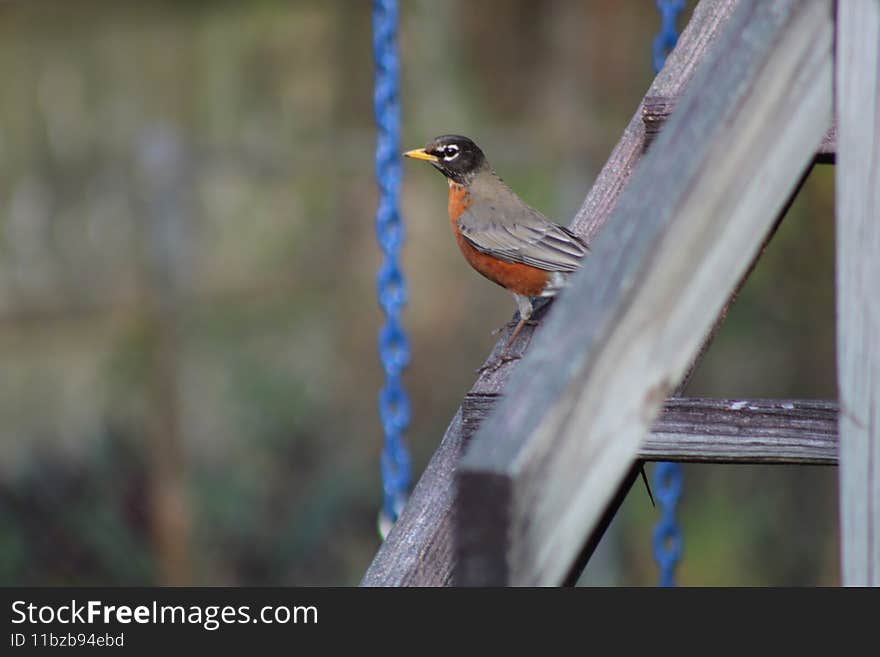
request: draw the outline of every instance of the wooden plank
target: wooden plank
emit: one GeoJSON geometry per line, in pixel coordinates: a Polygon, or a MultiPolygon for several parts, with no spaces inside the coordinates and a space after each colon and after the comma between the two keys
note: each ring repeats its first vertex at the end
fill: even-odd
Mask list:
{"type": "MultiPolygon", "coordinates": [[[[724,322],[738,295],[759,261],[798,194],[813,167],[811,165],[804,173],[800,181],[791,192],[788,201],[780,211],[773,227],[766,237],[762,246],[748,270],[743,276],[733,293],[731,294],[709,333],[672,396],[683,396],[692,376],[724,322]]],[[[594,527],[579,555],[577,560],[562,585],[575,585],[588,562],[626,497],[642,467],[641,461],[636,464],[634,472],[625,477],[598,522],[594,527]]]]}
{"type": "Polygon", "coordinates": [[[880,1],[850,0],[838,3],[836,78],[836,97],[838,116],[838,157],[836,174],[837,232],[837,329],[839,397],[842,410],[840,417],[840,494],[842,583],[849,586],[880,586],[880,99],[880,1]]]}
{"type": "MultiPolygon", "coordinates": [[[[454,558],[452,542],[452,475],[464,448],[464,437],[461,432],[461,411],[454,417],[394,528],[381,546],[362,581],[362,586],[441,586],[450,583],[454,558]]],[[[572,223],[572,229],[587,239],[593,239],[602,228],[614,209],[644,151],[644,132],[639,105],[572,223]]],[[[648,93],[673,95],[682,93],[688,86],[697,64],[703,60],[731,15],[737,0],[701,0],[664,67],[653,83],[648,93]]],[[[501,392],[510,374],[517,365],[516,361],[494,371],[483,371],[471,391],[478,393],[501,392]]],[[[520,350],[527,348],[534,328],[527,326],[514,346],[520,350]]],[[[489,357],[494,358],[509,337],[504,334],[489,357]]],[[[533,319],[540,321],[544,313],[539,311],[533,319]]]]}
{"type": "Polygon", "coordinates": [[[505,397],[477,433],[459,466],[456,525],[457,583],[469,585],[556,585],[564,578],[588,534],[631,465],[666,395],[680,378],[813,157],[831,119],[831,2],[786,0],[773,3],[743,0],[665,129],[639,166],[587,261],[557,303],[507,387],[505,397]]]}
{"type": "MultiPolygon", "coordinates": [[[[677,97],[665,96],[646,96],[643,102],[642,118],[645,128],[645,148],[647,149],[659,133],[673,112],[679,100],[677,97]]],[[[823,164],[835,164],[837,134],[836,125],[833,120],[831,125],[824,136],[816,152],[816,162],[823,164]]]]}
{"type": "Polygon", "coordinates": [[[742,400],[672,399],[666,404],[660,417],[638,451],[642,459],[717,463],[760,464],[837,465],[837,402],[818,400],[742,400]]]}
{"type": "MultiPolygon", "coordinates": [[[[837,402],[818,400],[743,400],[726,399],[670,398],[665,403],[659,417],[639,447],[638,458],[642,460],[742,464],[836,465],[838,461],[837,450],[837,402]]],[[[462,406],[462,429],[466,438],[471,437],[500,401],[500,395],[468,394],[462,406]]]]}

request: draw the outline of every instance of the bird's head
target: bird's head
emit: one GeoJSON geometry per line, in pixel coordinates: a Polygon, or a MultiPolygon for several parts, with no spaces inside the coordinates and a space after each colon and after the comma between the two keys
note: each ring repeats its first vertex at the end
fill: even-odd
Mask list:
{"type": "Polygon", "coordinates": [[[443,135],[432,140],[422,149],[416,149],[405,152],[404,156],[429,162],[449,179],[460,184],[468,184],[475,174],[488,166],[485,156],[479,147],[469,138],[458,135],[443,135]]]}

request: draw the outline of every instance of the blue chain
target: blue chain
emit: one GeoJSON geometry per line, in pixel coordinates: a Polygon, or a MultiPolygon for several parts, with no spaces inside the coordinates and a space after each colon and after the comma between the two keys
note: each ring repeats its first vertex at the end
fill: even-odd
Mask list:
{"type": "MultiPolygon", "coordinates": [[[[682,533],[677,521],[676,510],[682,494],[683,486],[683,470],[677,462],[662,462],[656,466],[654,474],[654,490],[662,510],[662,516],[653,533],[653,550],[655,559],[660,569],[660,585],[665,587],[676,586],[675,571],[681,558],[683,542],[682,533]]],[[[667,56],[675,46],[678,40],[677,19],[684,6],[684,0],[655,0],[661,15],[661,30],[654,39],[652,53],[654,69],[656,73],[662,69],[667,56]]]]}
{"type": "Polygon", "coordinates": [[[654,473],[654,493],[662,509],[662,516],[653,533],[653,550],[655,559],[660,569],[660,586],[675,586],[675,571],[681,557],[683,542],[682,533],[676,518],[676,510],[682,494],[683,486],[683,473],[680,464],[672,462],[662,462],[657,464],[654,473]]]}
{"type": "Polygon", "coordinates": [[[373,44],[375,64],[374,109],[378,132],[375,161],[377,182],[379,187],[379,203],[376,216],[377,239],[385,257],[377,277],[378,299],[387,319],[379,334],[379,350],[387,381],[379,394],[379,408],[385,439],[381,460],[383,487],[383,511],[380,520],[380,531],[385,534],[402,509],[407,499],[411,476],[410,458],[402,436],[410,421],[410,402],[402,383],[402,374],[410,359],[410,347],[400,319],[400,314],[407,301],[407,289],[399,258],[405,234],[398,203],[402,174],[400,152],[399,58],[396,39],[399,14],[397,0],[373,0],[373,44]]]}
{"type": "Polygon", "coordinates": [[[652,57],[655,72],[659,72],[662,68],[668,54],[676,45],[678,38],[677,24],[678,16],[684,8],[685,0],[654,0],[661,14],[661,29],[653,41],[652,57]]]}

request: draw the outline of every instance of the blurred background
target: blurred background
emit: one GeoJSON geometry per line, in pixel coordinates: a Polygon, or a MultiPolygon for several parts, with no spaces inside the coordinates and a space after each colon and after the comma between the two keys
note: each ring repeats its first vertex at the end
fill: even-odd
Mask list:
{"type": "MultiPolygon", "coordinates": [[[[378,461],[382,438],[376,405],[382,377],[375,343],[382,316],[375,298],[375,275],[381,259],[374,235],[371,3],[364,1],[165,1],[31,0],[0,3],[0,512],[0,585],[74,584],[355,585],[378,549],[376,517],[381,498],[378,461]]],[[[401,33],[404,147],[419,147],[438,133],[466,133],[483,146],[497,170],[526,200],[563,224],[573,216],[653,78],[650,45],[660,21],[652,1],[403,0],[401,33]]],[[[706,396],[834,398],[833,168],[817,166],[690,385],[689,394],[706,396]]],[[[678,578],[686,585],[832,585],[838,582],[836,472],[820,467],[688,466],[680,515],[686,547],[678,578]]],[[[488,333],[509,319],[515,307],[508,295],[470,270],[456,249],[445,215],[446,184],[432,168],[407,161],[402,204],[408,232],[404,258],[411,299],[404,317],[414,355],[405,380],[415,409],[408,437],[418,476],[495,340],[488,333]]],[[[650,535],[659,516],[638,484],[582,579],[585,584],[653,585],[657,580],[650,535]]]]}

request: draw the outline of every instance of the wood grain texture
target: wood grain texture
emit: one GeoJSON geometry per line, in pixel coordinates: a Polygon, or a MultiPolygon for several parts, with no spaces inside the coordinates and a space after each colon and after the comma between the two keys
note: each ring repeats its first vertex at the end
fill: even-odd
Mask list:
{"type": "Polygon", "coordinates": [[[575,274],[508,384],[504,398],[476,434],[459,466],[456,523],[457,583],[468,585],[552,585],[562,582],[589,533],[629,469],[665,397],[682,376],[727,299],[753,259],[778,214],[812,160],[831,119],[832,33],[831,3],[820,0],[741,1],[718,43],[697,71],[675,114],[635,171],[583,268],[575,274]],[[491,488],[497,521],[486,525],[481,480],[491,488]],[[489,569],[479,567],[492,559],[504,560],[503,566],[489,569]]]}
{"type": "Polygon", "coordinates": [[[841,406],[840,425],[840,494],[842,583],[851,586],[880,586],[880,99],[880,3],[875,0],[849,0],[838,3],[837,15],[836,98],[838,117],[838,145],[836,179],[837,228],[836,267],[838,328],[837,332],[839,396],[841,406]]]}
{"type": "MultiPolygon", "coordinates": [[[[444,586],[451,582],[454,557],[452,532],[453,474],[465,446],[465,438],[461,430],[461,413],[460,409],[447,429],[438,447],[396,524],[378,551],[362,581],[362,586],[444,586]]],[[[595,237],[606,223],[644,150],[644,132],[641,104],[636,110],[627,127],[596,180],[570,227],[588,240],[595,237]]],[[[697,64],[703,60],[731,15],[738,0],[701,0],[664,67],[650,87],[649,95],[680,94],[688,87],[697,64]]],[[[470,392],[479,393],[499,393],[519,362],[515,361],[494,371],[483,371],[470,392]]],[[[521,351],[527,347],[535,330],[527,325],[513,347],[521,351]]],[[[509,332],[501,336],[488,360],[496,358],[509,337],[509,332]]],[[[533,319],[540,322],[546,313],[546,307],[536,311],[533,319]]]]}
{"type": "MultiPolygon", "coordinates": [[[[659,417],[639,447],[638,456],[640,460],[698,462],[702,463],[836,465],[838,461],[837,446],[837,402],[818,400],[753,400],[682,398],[670,398],[665,402],[659,417]]],[[[467,395],[462,407],[462,429],[466,437],[473,435],[500,400],[500,395],[467,395]]]]}

